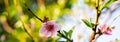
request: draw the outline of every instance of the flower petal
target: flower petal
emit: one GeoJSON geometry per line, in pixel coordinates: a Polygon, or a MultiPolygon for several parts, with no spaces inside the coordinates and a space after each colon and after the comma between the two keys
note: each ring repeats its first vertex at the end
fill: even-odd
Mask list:
{"type": "Polygon", "coordinates": [[[105,34],[110,35],[111,35],[112,30],[107,30],[106,29],[105,34]]]}
{"type": "Polygon", "coordinates": [[[45,37],[50,37],[52,33],[48,31],[45,33],[45,37]]]}
{"type": "Polygon", "coordinates": [[[46,30],[45,28],[41,28],[40,31],[41,34],[43,34],[47,31],[46,30]]]}
{"type": "Polygon", "coordinates": [[[99,29],[103,30],[107,28],[107,24],[100,24],[99,27],[99,29]]]}
{"type": "Polygon", "coordinates": [[[54,25],[55,23],[54,19],[53,21],[49,21],[45,24],[50,25],[54,25]]]}
{"type": "Polygon", "coordinates": [[[41,28],[40,33],[46,37],[50,37],[51,36],[51,32],[46,30],[45,28],[41,28]]]}
{"type": "Polygon", "coordinates": [[[57,31],[52,31],[51,37],[52,36],[53,37],[57,35],[57,31]]]}
{"type": "Polygon", "coordinates": [[[61,28],[61,26],[57,24],[55,25],[54,26],[54,30],[59,31],[61,28]]]}

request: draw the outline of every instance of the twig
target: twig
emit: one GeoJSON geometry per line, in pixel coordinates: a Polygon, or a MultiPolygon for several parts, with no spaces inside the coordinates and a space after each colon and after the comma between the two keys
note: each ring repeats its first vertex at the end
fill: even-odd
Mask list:
{"type": "Polygon", "coordinates": [[[30,8],[27,8],[28,11],[31,12],[32,15],[36,17],[36,18],[42,22],[44,21],[38,17],[32,12],[30,8]]]}
{"type": "Polygon", "coordinates": [[[23,27],[24,30],[32,40],[32,42],[35,42],[32,36],[27,30],[25,27],[24,23],[21,18],[19,19],[21,20],[23,27]]]}
{"type": "Polygon", "coordinates": [[[30,37],[32,40],[32,42],[35,42],[32,36],[27,30],[24,25],[24,24],[23,22],[23,27],[25,31],[30,37]]]}

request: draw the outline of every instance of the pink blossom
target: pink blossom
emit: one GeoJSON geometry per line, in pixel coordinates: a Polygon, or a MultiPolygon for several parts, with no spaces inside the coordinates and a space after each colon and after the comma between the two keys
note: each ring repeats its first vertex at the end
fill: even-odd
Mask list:
{"type": "Polygon", "coordinates": [[[40,29],[40,33],[46,37],[48,37],[53,36],[51,37],[56,36],[58,30],[60,30],[60,25],[56,24],[55,21],[46,21],[48,22],[44,22],[42,25],[42,28],[40,29]]]}
{"type": "Polygon", "coordinates": [[[111,34],[112,30],[113,29],[116,27],[112,26],[110,27],[106,24],[100,24],[98,27],[102,33],[109,35],[111,34]]]}
{"type": "Polygon", "coordinates": [[[106,25],[108,24],[100,24],[98,28],[103,31],[104,30],[106,30],[108,26],[106,25]]]}
{"type": "Polygon", "coordinates": [[[107,29],[104,33],[110,35],[112,31],[111,29],[107,29]]]}

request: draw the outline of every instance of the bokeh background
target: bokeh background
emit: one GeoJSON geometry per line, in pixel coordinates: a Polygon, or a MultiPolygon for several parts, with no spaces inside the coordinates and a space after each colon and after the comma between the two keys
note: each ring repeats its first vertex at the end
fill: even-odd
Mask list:
{"type": "MultiPolygon", "coordinates": [[[[80,20],[84,18],[90,20],[94,23],[95,19],[96,12],[95,7],[95,1],[97,0],[0,0],[0,42],[32,42],[32,40],[35,40],[35,42],[54,42],[67,41],[64,39],[56,36],[55,38],[51,38],[47,39],[42,36],[41,36],[39,31],[42,26],[42,22],[41,22],[31,14],[31,13],[27,8],[31,9],[34,14],[38,17],[42,19],[44,19],[45,16],[49,18],[49,20],[56,20],[58,24],[61,24],[62,26],[61,30],[69,31],[72,27],[75,27],[74,32],[73,30],[72,38],[74,42],[89,42],[89,38],[92,31],[92,29],[91,29],[85,25],[84,24],[84,23],[80,20]]],[[[99,19],[99,23],[105,23],[109,25],[114,25],[115,27],[115,28],[112,33],[112,35],[103,35],[98,38],[96,42],[120,42],[119,39],[120,41],[120,22],[119,18],[120,20],[119,14],[120,16],[120,0],[100,0],[101,8],[104,8],[101,11],[101,15],[99,19]],[[109,4],[104,4],[107,3],[109,4]]]]}

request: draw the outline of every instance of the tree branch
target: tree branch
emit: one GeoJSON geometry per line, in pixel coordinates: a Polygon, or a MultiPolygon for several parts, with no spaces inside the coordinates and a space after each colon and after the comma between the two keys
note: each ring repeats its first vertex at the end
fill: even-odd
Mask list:
{"type": "Polygon", "coordinates": [[[99,15],[100,17],[101,11],[99,9],[99,0],[97,0],[96,13],[95,26],[93,29],[93,34],[91,36],[90,42],[95,42],[95,38],[97,37],[95,37],[97,33],[96,32],[97,27],[98,23],[99,15]]]}
{"type": "Polygon", "coordinates": [[[31,10],[30,8],[27,8],[28,11],[39,20],[42,22],[43,22],[43,20],[35,15],[31,10]]]}

